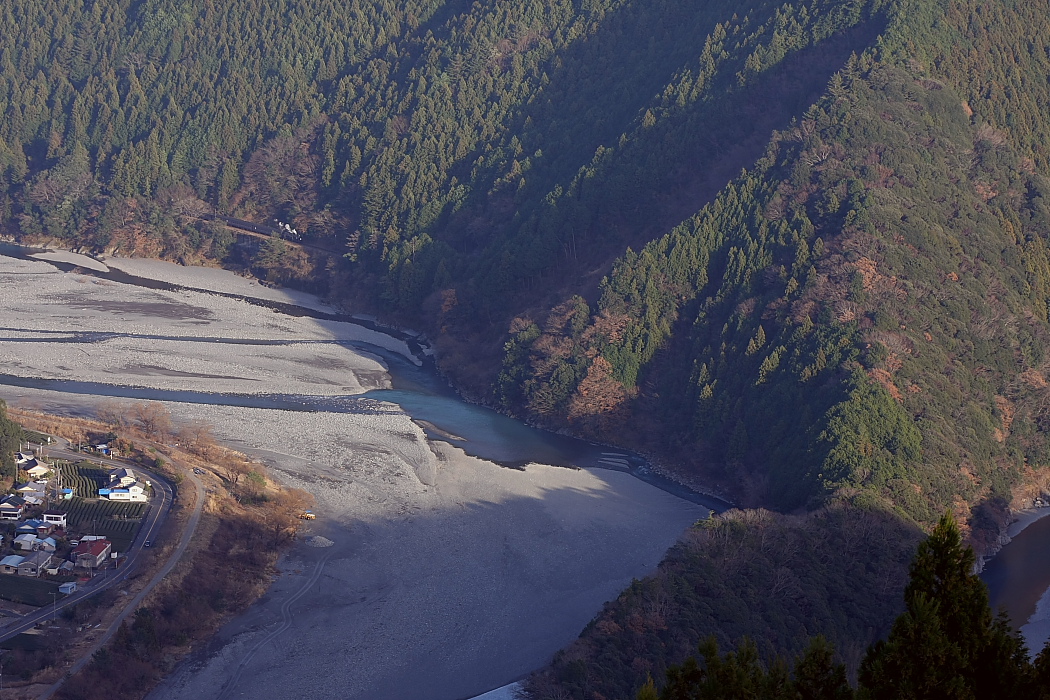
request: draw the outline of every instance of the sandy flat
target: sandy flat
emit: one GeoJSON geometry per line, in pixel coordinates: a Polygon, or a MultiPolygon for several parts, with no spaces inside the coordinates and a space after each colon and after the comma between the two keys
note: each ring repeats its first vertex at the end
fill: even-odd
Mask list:
{"type": "Polygon", "coordinates": [[[105,263],[110,267],[133,275],[170,283],[201,288],[231,294],[235,294],[296,305],[317,310],[330,312],[337,311],[333,307],[314,296],[306,293],[264,285],[254,278],[238,276],[223,269],[199,267],[187,267],[168,262],[150,259],[111,257],[105,259],[105,263]]]}
{"type": "MultiPolygon", "coordinates": [[[[169,402],[176,420],[210,422],[220,439],[269,463],[284,481],[314,493],[319,517],[281,563],[282,572],[265,598],[227,626],[211,646],[198,652],[151,696],[157,700],[273,697],[277,687],[282,698],[464,699],[520,679],[575,637],[605,602],[636,578],[649,573],[683,530],[706,511],[620,472],[575,470],[532,464],[524,470],[507,469],[466,455],[447,444],[429,442],[419,426],[392,403],[368,413],[313,413],[169,402]]],[[[192,293],[156,293],[53,272],[45,264],[0,258],[0,292],[15,295],[0,342],[0,372],[34,377],[64,365],[69,376],[118,383],[214,392],[229,386],[247,391],[262,377],[270,389],[353,392],[367,383],[382,383],[383,364],[348,347],[327,344],[339,330],[331,324],[289,317],[227,299],[192,293]],[[90,344],[35,341],[52,331],[69,337],[93,328],[133,330],[135,335],[90,344]],[[265,338],[279,335],[318,342],[288,346],[262,346],[250,352],[199,338],[265,338]],[[148,332],[180,340],[148,338],[148,332]]],[[[96,397],[0,386],[0,396],[14,405],[89,414],[101,403],[96,397]]]]}
{"type": "MultiPolygon", "coordinates": [[[[0,325],[0,367],[7,373],[28,377],[174,389],[196,389],[222,393],[338,395],[355,394],[384,386],[385,365],[376,357],[346,347],[344,342],[369,341],[379,334],[349,323],[323,322],[280,314],[235,300],[193,291],[168,292],[133,287],[72,273],[58,273],[47,263],[20,261],[0,256],[0,292],[5,300],[5,313],[0,325]]],[[[392,342],[393,349],[408,353],[403,343],[392,342]]],[[[195,267],[210,279],[215,271],[195,267]]]]}
{"type": "Polygon", "coordinates": [[[46,261],[53,261],[71,264],[86,268],[105,272],[108,270],[107,266],[97,259],[81,254],[64,251],[45,251],[47,252],[33,253],[31,256],[39,260],[46,261]]]}

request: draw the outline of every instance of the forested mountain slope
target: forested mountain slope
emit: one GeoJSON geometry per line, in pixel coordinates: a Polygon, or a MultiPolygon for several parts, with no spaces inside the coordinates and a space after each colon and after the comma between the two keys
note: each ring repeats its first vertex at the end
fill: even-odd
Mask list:
{"type": "MultiPolygon", "coordinates": [[[[952,509],[982,552],[995,545],[1009,506],[1044,486],[1049,461],[1050,223],[1046,178],[1050,164],[1050,18],[1039,4],[1012,0],[820,0],[687,3],[680,0],[410,0],[406,2],[116,0],[112,2],[9,0],[0,10],[7,31],[0,35],[0,227],[24,240],[248,266],[273,281],[306,284],[427,329],[444,368],[461,388],[534,422],[645,450],[684,477],[715,485],[740,503],[791,511],[843,506],[892,515],[883,531],[910,532],[952,509]],[[292,223],[308,247],[275,236],[254,248],[241,247],[214,215],[292,223]]],[[[713,618],[689,614],[689,634],[651,649],[674,656],[713,618]]],[[[636,652],[654,638],[625,642],[610,642],[636,652]]],[[[779,629],[772,645],[798,647],[779,629]]]]}
{"type": "MultiPolygon", "coordinates": [[[[669,0],[602,0],[580,4],[555,0],[487,3],[292,3],[279,0],[244,0],[201,5],[170,0],[73,3],[39,13],[38,0],[17,0],[4,6],[4,22],[26,30],[5,34],[0,54],[4,84],[0,92],[0,154],[7,183],[3,213],[12,231],[170,256],[225,255],[230,237],[194,218],[212,210],[253,219],[290,221],[307,237],[345,251],[355,263],[338,270],[342,286],[379,287],[377,302],[403,313],[418,313],[421,302],[436,292],[465,331],[504,332],[507,315],[525,303],[545,300],[531,289],[595,284],[613,257],[668,230],[758,155],[771,130],[805,108],[857,43],[875,36],[884,21],[879,2],[710,2],[697,7],[669,0]]],[[[289,278],[293,266],[280,255],[259,255],[253,263],[276,277],[289,278]]]]}
{"type": "Polygon", "coordinates": [[[233,258],[233,237],[210,214],[288,221],[330,257],[273,237],[250,255],[247,264],[276,280],[300,279],[424,324],[434,333],[450,374],[470,390],[541,423],[639,446],[724,487],[743,502],[794,508],[858,490],[924,523],[949,506],[993,534],[1014,487],[1045,465],[1044,350],[1047,331],[1047,213],[1044,195],[1050,133],[1046,16],[1025,3],[852,0],[688,4],[670,0],[352,3],[245,0],[201,5],[174,0],[68,3],[41,13],[38,0],[13,0],[1,10],[9,31],[0,40],[0,158],[5,185],[0,216],[10,234],[178,258],[233,258]]]}
{"type": "MultiPolygon", "coordinates": [[[[793,127],[776,133],[764,157],[706,207],[668,235],[621,259],[605,282],[593,314],[577,299],[537,323],[522,325],[509,347],[501,388],[508,405],[525,404],[538,419],[563,420],[599,438],[628,434],[660,451],[673,439],[681,463],[716,465],[744,501],[793,509],[835,493],[861,489],[924,523],[955,507],[966,521],[973,507],[990,531],[1021,477],[1047,465],[1044,401],[1048,282],[1046,183],[1037,164],[1045,150],[1040,123],[1021,131],[1016,148],[1005,126],[991,120],[996,111],[960,76],[936,65],[956,67],[938,48],[966,45],[934,4],[913,3],[896,9],[893,23],[876,47],[853,58],[830,81],[827,93],[793,127]]],[[[1047,60],[1045,43],[1026,46],[1037,58],[1022,67],[1031,81],[1047,60]]],[[[1016,94],[1016,114],[1046,101],[1045,89],[1016,94]]],[[[989,59],[985,68],[1016,72],[1016,62],[997,66],[989,59]]]]}
{"type": "MultiPolygon", "coordinates": [[[[791,128],[775,134],[764,156],[706,207],[667,236],[622,259],[605,282],[596,311],[571,331],[555,321],[522,328],[508,352],[506,389],[541,415],[555,415],[597,435],[633,434],[636,442],[677,440],[678,464],[717,469],[744,501],[776,503],[782,510],[845,501],[872,514],[887,508],[903,522],[927,525],[945,510],[956,510],[979,549],[992,550],[1009,506],[1047,484],[1047,366],[1050,214],[1046,182],[1047,18],[1023,3],[911,3],[895,4],[885,33],[831,79],[827,93],[791,128]],[[545,412],[533,398],[551,390],[559,362],[582,357],[585,379],[563,391],[564,402],[545,412]]],[[[531,682],[535,697],[625,697],[693,650],[700,639],[732,629],[783,651],[820,632],[834,638],[847,663],[861,635],[849,627],[875,606],[871,583],[833,597],[832,615],[823,614],[809,566],[779,552],[777,543],[793,520],[758,522],[733,513],[725,522],[701,526],[661,566],[659,573],[622,594],[549,669],[531,682]],[[697,567],[732,540],[748,563],[702,572],[697,567]],[[722,614],[719,590],[758,590],[747,610],[722,614]],[[792,620],[799,605],[810,611],[805,627],[792,633],[769,622],[792,620]]],[[[823,525],[808,546],[824,554],[818,569],[852,569],[859,582],[896,543],[870,531],[872,549],[861,552],[814,544],[840,534],[823,525]]],[[[803,522],[825,518],[818,509],[803,522]]]]}

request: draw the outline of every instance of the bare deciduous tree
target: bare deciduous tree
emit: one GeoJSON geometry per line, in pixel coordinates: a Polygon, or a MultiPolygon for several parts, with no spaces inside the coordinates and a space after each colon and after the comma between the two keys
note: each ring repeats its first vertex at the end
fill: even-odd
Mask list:
{"type": "Polygon", "coordinates": [[[164,440],[172,434],[172,424],[169,410],[158,402],[135,402],[130,409],[130,414],[134,422],[147,436],[157,440],[164,440]]]}

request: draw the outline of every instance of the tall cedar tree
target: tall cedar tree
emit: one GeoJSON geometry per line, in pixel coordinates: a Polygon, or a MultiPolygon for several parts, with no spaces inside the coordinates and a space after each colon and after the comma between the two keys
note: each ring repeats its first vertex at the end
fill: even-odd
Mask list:
{"type": "Polygon", "coordinates": [[[905,591],[906,611],[897,619],[887,640],[878,642],[869,652],[860,669],[861,697],[873,700],[972,698],[1017,698],[1033,696],[1033,670],[1020,635],[1012,630],[1004,612],[994,618],[990,610],[987,589],[974,573],[975,555],[972,549],[963,546],[959,530],[951,514],[946,514],[919,548],[910,573],[911,580],[905,591]]]}

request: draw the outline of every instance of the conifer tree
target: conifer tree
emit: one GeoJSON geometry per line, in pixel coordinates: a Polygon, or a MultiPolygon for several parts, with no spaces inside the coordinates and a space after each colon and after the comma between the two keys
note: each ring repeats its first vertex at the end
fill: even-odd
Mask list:
{"type": "Polygon", "coordinates": [[[958,527],[950,513],[942,517],[928,539],[921,543],[911,567],[910,582],[905,591],[906,611],[897,619],[887,640],[878,642],[871,648],[860,669],[861,697],[876,700],[955,698],[1030,697],[1032,672],[1021,637],[1011,629],[1004,615],[992,616],[984,583],[974,574],[975,556],[973,550],[963,545],[958,527]]]}

